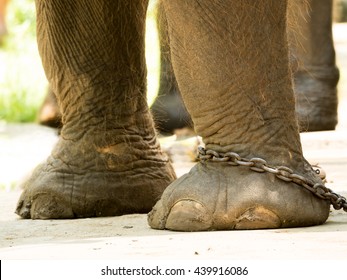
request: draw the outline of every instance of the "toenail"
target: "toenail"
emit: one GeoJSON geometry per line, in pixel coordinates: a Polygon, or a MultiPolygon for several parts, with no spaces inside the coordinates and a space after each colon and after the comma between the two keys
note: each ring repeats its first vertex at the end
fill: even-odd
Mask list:
{"type": "Polygon", "coordinates": [[[254,229],[275,228],[280,228],[282,223],[281,222],[278,216],[273,212],[272,211],[261,206],[257,206],[246,210],[237,220],[237,222],[235,226],[235,229],[254,229]]]}
{"type": "Polygon", "coordinates": [[[212,225],[212,216],[207,209],[202,203],[192,200],[182,200],[175,203],[171,209],[166,222],[166,228],[168,229],[180,231],[201,231],[210,229],[212,225]]]}

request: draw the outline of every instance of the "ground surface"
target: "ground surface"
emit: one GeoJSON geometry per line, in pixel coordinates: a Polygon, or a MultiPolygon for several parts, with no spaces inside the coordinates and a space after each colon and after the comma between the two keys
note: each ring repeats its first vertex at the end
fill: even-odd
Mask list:
{"type": "MultiPolygon", "coordinates": [[[[135,259],[172,259],[207,259],[211,258],[228,259],[347,259],[347,213],[342,211],[332,211],[327,223],[321,226],[305,228],[271,230],[186,233],[153,230],[148,227],[145,215],[129,215],[118,217],[70,220],[21,220],[14,213],[16,202],[20,194],[20,189],[16,188],[19,178],[25,177],[35,165],[46,157],[57,138],[53,130],[34,125],[8,125],[0,122],[0,259],[96,259],[135,259]]],[[[334,27],[338,63],[341,71],[339,117],[340,122],[336,131],[308,133],[302,134],[302,140],[305,157],[312,163],[319,163],[327,173],[327,186],[347,197],[347,194],[347,50],[347,25],[339,24],[334,27]]],[[[176,153],[174,160],[178,175],[185,174],[193,164],[186,155],[177,155],[177,151],[188,150],[189,153],[196,142],[195,138],[183,143],[168,139],[162,140],[164,147],[170,147],[172,153],[176,153]]]]}

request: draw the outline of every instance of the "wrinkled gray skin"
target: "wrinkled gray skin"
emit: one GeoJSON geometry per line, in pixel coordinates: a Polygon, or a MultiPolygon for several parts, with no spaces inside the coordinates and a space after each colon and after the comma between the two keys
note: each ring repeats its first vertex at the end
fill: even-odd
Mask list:
{"type": "MultiPolygon", "coordinates": [[[[337,83],[340,75],[335,62],[335,53],[332,38],[332,11],[333,1],[317,0],[308,2],[309,8],[301,4],[292,7],[289,12],[292,23],[288,31],[292,61],[292,66],[294,74],[294,90],[296,97],[296,110],[299,121],[299,127],[302,132],[308,131],[333,130],[337,123],[337,83]]],[[[154,117],[157,129],[162,135],[172,134],[175,129],[193,126],[191,118],[183,102],[171,64],[169,40],[166,17],[163,5],[157,4],[157,25],[159,33],[160,49],[160,80],[158,94],[150,109],[154,117]]],[[[42,124],[55,127],[61,126],[60,120],[61,116],[53,95],[50,90],[40,112],[39,120],[42,124]]]]}
{"type": "MultiPolygon", "coordinates": [[[[245,167],[235,167],[224,163],[200,162],[187,174],[177,180],[168,159],[161,152],[146,101],[146,71],[144,51],[144,27],[147,2],[142,0],[120,1],[105,1],[37,0],[38,46],[47,77],[57,97],[62,112],[63,127],[59,141],[46,163],[38,167],[26,184],[25,189],[18,203],[17,212],[21,217],[37,219],[103,216],[147,212],[156,203],[148,218],[151,228],[185,231],[293,227],[323,224],[329,215],[329,202],[317,198],[302,187],[278,180],[274,175],[256,173],[245,167]]],[[[315,182],[321,182],[303,157],[296,118],[286,30],[287,1],[221,0],[208,1],[188,0],[167,1],[163,2],[167,18],[172,64],[183,99],[194,123],[196,132],[203,137],[206,148],[221,152],[234,151],[246,158],[261,157],[273,165],[284,165],[315,182]]]]}
{"type": "MultiPolygon", "coordinates": [[[[304,1],[300,0],[288,11],[291,23],[288,33],[288,37],[290,44],[290,52],[292,59],[292,66],[294,74],[294,90],[296,98],[296,110],[299,121],[299,127],[302,132],[309,131],[334,130],[337,123],[337,85],[339,74],[335,60],[335,52],[332,37],[332,16],[333,0],[316,0],[304,1]]],[[[190,117],[182,101],[170,61],[169,52],[169,46],[165,13],[162,6],[158,4],[158,26],[161,49],[161,64],[160,85],[158,96],[151,108],[154,118],[159,121],[157,127],[162,134],[171,133],[176,129],[191,125],[190,117]]]]}
{"type": "Polygon", "coordinates": [[[333,130],[337,123],[337,85],[339,78],[339,71],[336,65],[332,34],[332,9],[333,5],[332,0],[308,0],[310,8],[304,9],[298,5],[289,10],[289,17],[291,17],[299,29],[294,29],[294,32],[289,32],[289,38],[291,55],[294,59],[294,88],[296,95],[296,110],[298,117],[300,127],[302,131],[333,130]]]}

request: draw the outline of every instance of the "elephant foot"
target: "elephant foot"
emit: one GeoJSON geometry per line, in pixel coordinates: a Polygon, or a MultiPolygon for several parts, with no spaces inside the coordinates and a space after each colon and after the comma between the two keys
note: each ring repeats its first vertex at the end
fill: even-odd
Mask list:
{"type": "Polygon", "coordinates": [[[334,130],[337,124],[337,107],[338,105],[337,90],[336,86],[339,78],[338,70],[335,68],[330,70],[330,76],[317,73],[313,71],[309,72],[299,71],[295,74],[295,85],[296,105],[296,109],[300,130],[301,132],[310,131],[315,131],[334,130]]]}
{"type": "Polygon", "coordinates": [[[16,212],[21,218],[44,219],[83,218],[101,216],[113,216],[134,213],[148,213],[159,198],[164,190],[175,178],[174,172],[166,157],[161,153],[156,140],[152,139],[127,138],[127,139],[111,145],[95,145],[98,141],[89,136],[79,141],[68,140],[61,138],[50,156],[45,163],[37,167],[29,180],[25,182],[23,192],[18,202],[16,212]]]}
{"type": "Polygon", "coordinates": [[[173,134],[175,130],[183,128],[192,128],[193,126],[191,118],[183,102],[179,92],[163,95],[158,95],[151,107],[151,111],[153,115],[156,125],[156,127],[160,134],[164,135],[168,135],[173,134]]]}
{"type": "Polygon", "coordinates": [[[62,117],[57,101],[56,97],[51,88],[49,88],[46,95],[45,99],[39,111],[38,116],[38,120],[40,124],[50,127],[55,128],[61,128],[62,126],[62,117]]]}
{"type": "Polygon", "coordinates": [[[318,198],[302,187],[292,183],[285,182],[268,173],[258,173],[251,171],[248,167],[232,166],[227,163],[205,162],[199,162],[191,171],[174,182],[165,190],[163,195],[148,216],[149,225],[155,229],[165,229],[181,231],[227,230],[236,229],[259,229],[306,226],[318,225],[324,223],[328,217],[330,208],[329,202],[318,198]]]}

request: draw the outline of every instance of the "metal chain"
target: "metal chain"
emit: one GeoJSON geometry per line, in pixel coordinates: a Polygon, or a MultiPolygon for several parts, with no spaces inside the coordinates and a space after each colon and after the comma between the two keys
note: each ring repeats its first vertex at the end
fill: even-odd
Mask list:
{"type": "Polygon", "coordinates": [[[265,159],[259,158],[253,158],[249,159],[243,158],[238,154],[233,152],[221,153],[211,150],[207,150],[202,147],[198,147],[198,160],[203,161],[226,162],[230,165],[235,166],[244,166],[249,167],[250,170],[261,173],[266,172],[274,174],[278,178],[286,182],[292,182],[297,184],[305,188],[315,195],[322,199],[326,200],[330,200],[330,202],[336,210],[342,209],[347,212],[347,202],[346,198],[334,192],[330,189],[319,183],[315,183],[302,176],[298,174],[295,174],[293,170],[285,166],[272,166],[267,163],[265,159]]]}

